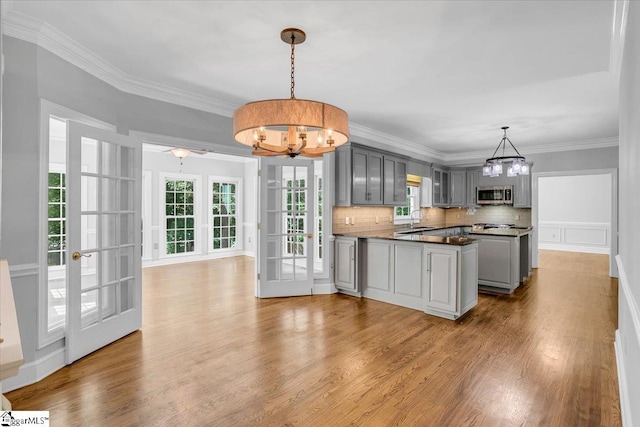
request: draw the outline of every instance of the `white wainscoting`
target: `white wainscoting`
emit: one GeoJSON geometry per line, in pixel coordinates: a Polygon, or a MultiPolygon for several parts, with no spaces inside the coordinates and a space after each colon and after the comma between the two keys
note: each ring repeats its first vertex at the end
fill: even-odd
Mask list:
{"type": "Polygon", "coordinates": [[[605,223],[569,222],[545,221],[539,221],[538,228],[538,245],[539,249],[559,250],[564,251],[583,252],[605,254],[609,254],[610,250],[611,230],[611,224],[605,223]]]}
{"type": "Polygon", "coordinates": [[[619,309],[618,328],[616,332],[614,346],[616,355],[622,423],[623,426],[633,426],[632,419],[640,420],[640,407],[633,403],[637,398],[640,387],[640,366],[638,362],[640,358],[640,307],[634,297],[621,259],[619,254],[616,258],[619,274],[619,309]]]}

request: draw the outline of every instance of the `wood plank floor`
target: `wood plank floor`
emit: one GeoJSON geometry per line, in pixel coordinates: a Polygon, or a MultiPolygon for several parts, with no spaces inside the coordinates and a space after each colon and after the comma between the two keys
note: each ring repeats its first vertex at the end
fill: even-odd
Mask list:
{"type": "Polygon", "coordinates": [[[144,269],[144,328],[62,369],[38,383],[7,394],[16,410],[50,410],[51,426],[153,426],[176,425],[227,426],[591,426],[621,426],[613,340],[617,322],[617,280],[608,278],[606,269],[593,272],[590,256],[541,251],[541,264],[529,281],[510,296],[480,295],[479,305],[457,323],[376,301],[336,295],[259,300],[253,297],[253,259],[244,257],[144,269]],[[569,256],[561,263],[552,260],[569,256]]]}

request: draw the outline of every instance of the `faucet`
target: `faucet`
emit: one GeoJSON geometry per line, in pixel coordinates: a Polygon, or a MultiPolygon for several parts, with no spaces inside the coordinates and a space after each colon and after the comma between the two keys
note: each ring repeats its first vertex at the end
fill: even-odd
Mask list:
{"type": "Polygon", "coordinates": [[[421,210],[417,209],[417,210],[412,211],[410,215],[410,228],[413,229],[414,227],[414,213],[416,213],[416,211],[419,215],[418,216],[419,220],[422,219],[422,214],[421,210]]]}

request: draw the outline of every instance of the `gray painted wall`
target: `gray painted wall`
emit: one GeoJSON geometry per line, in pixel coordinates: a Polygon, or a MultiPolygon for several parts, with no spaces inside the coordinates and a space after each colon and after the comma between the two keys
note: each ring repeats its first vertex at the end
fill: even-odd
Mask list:
{"type": "Polygon", "coordinates": [[[28,273],[12,279],[26,364],[40,358],[63,346],[60,341],[37,352],[37,325],[38,277],[34,267],[38,262],[38,227],[39,213],[38,177],[39,159],[39,99],[44,98],[52,102],[115,125],[121,134],[134,130],[195,140],[204,141],[220,152],[238,153],[238,149],[231,135],[232,119],[196,110],[125,93],[120,91],[34,44],[4,36],[5,70],[2,95],[4,119],[2,131],[4,143],[2,149],[2,210],[0,258],[7,258],[10,266],[25,269],[28,273]]]}
{"type": "Polygon", "coordinates": [[[629,10],[620,85],[620,127],[619,214],[620,220],[619,255],[627,280],[621,276],[619,294],[619,327],[616,339],[616,350],[621,378],[623,420],[629,425],[640,425],[640,407],[637,403],[640,395],[640,332],[639,318],[640,288],[640,225],[639,217],[640,205],[640,191],[638,187],[640,183],[640,127],[640,44],[640,3],[631,1],[629,6],[629,10]]]}

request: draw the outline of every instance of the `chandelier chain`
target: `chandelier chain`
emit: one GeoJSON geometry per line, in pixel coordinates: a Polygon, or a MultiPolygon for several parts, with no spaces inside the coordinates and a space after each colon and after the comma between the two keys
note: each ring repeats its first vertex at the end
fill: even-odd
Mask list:
{"type": "Polygon", "coordinates": [[[294,63],[295,59],[295,36],[292,32],[291,39],[291,99],[295,99],[294,91],[295,85],[294,77],[295,67],[294,63]]]}

